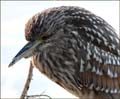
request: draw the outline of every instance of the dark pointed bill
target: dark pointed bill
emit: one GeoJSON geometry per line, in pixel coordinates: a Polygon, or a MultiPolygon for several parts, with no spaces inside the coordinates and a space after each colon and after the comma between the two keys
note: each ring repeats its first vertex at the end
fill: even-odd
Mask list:
{"type": "Polygon", "coordinates": [[[33,42],[28,42],[17,54],[13,59],[11,63],[10,63],[8,67],[11,67],[13,65],[22,58],[26,58],[32,56],[33,50],[34,52],[34,48],[41,42],[37,42],[35,41],[33,42]]]}

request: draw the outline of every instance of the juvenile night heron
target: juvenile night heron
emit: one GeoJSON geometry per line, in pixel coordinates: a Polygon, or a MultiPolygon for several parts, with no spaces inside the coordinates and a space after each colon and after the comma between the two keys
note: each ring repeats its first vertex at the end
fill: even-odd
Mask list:
{"type": "Polygon", "coordinates": [[[120,39],[111,26],[101,18],[86,10],[82,8],[71,6],[62,6],[60,7],[56,7],[48,9],[44,11],[33,16],[27,23],[25,29],[25,37],[28,42],[13,59],[9,66],[11,66],[15,63],[22,58],[27,58],[32,56],[33,62],[37,69],[44,74],[49,78],[73,94],[80,98],[103,99],[115,99],[120,98],[120,43],[119,41],[120,39]]]}

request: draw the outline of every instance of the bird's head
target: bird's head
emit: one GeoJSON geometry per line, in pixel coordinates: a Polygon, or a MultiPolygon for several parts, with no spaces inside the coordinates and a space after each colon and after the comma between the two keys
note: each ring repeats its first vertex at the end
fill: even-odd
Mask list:
{"type": "Polygon", "coordinates": [[[62,21],[59,20],[56,19],[59,18],[61,16],[61,20],[62,20],[63,15],[62,17],[61,15],[62,13],[55,8],[51,9],[48,9],[46,10],[42,13],[38,13],[28,20],[28,21],[25,26],[25,37],[28,42],[17,54],[13,59],[11,63],[10,62],[9,67],[13,65],[18,61],[23,58],[27,58],[34,55],[35,53],[35,49],[36,51],[37,46],[42,45],[43,45],[44,41],[48,40],[49,39],[58,32],[55,31],[58,31],[61,26],[63,26],[63,23],[59,23],[62,21]],[[60,13],[61,13],[61,14],[57,14],[60,13]]]}

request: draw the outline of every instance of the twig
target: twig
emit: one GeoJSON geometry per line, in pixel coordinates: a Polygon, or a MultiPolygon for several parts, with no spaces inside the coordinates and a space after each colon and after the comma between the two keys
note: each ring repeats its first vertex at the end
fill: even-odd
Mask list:
{"type": "Polygon", "coordinates": [[[44,99],[42,98],[40,97],[47,97],[45,99],[50,98],[48,99],[52,99],[50,96],[41,94],[39,95],[29,95],[25,98],[28,99],[30,98],[31,99],[33,98],[36,99],[40,98],[38,99],[44,99]]]}
{"type": "Polygon", "coordinates": [[[27,94],[27,92],[29,88],[30,83],[32,78],[33,70],[32,62],[30,61],[29,73],[28,74],[26,82],[24,86],[24,88],[20,97],[20,99],[25,99],[25,97],[27,94]]]}

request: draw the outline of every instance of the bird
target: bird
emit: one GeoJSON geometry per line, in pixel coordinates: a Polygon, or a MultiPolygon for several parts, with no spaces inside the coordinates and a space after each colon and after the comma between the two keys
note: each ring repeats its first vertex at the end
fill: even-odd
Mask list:
{"type": "Polygon", "coordinates": [[[49,8],[37,13],[30,18],[25,25],[25,38],[28,42],[17,54],[9,65],[10,68],[12,66],[22,58],[27,58],[31,57],[33,65],[42,73],[48,77],[51,80],[69,92],[81,99],[120,99],[120,39],[112,26],[103,19],[92,12],[78,6],[61,6],[57,7],[53,7],[49,8]]]}

